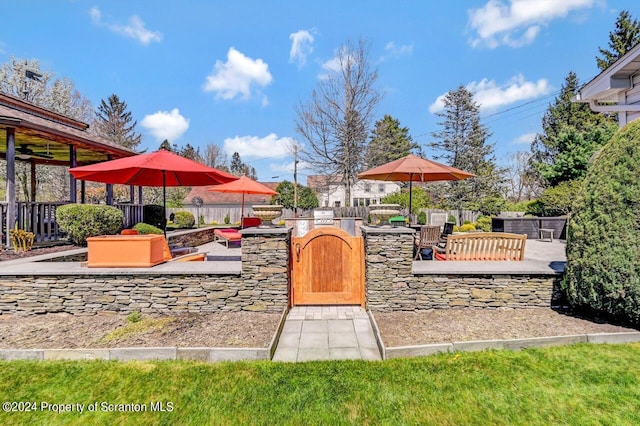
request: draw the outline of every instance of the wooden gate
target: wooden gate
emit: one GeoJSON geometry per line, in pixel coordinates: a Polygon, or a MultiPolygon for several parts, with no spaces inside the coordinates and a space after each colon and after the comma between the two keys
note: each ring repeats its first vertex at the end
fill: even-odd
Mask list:
{"type": "Polygon", "coordinates": [[[303,237],[296,237],[292,239],[293,266],[292,271],[292,305],[339,305],[356,304],[364,307],[365,303],[364,280],[364,247],[363,238],[352,236],[339,228],[315,228],[303,237]]]}

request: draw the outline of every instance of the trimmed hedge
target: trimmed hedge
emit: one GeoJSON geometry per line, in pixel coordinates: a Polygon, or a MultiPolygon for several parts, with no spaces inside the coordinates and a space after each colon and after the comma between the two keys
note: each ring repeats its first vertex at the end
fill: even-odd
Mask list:
{"type": "Polygon", "coordinates": [[[178,211],[174,213],[174,217],[173,222],[177,227],[182,228],[192,228],[195,224],[195,218],[193,214],[187,211],[178,211]]]}
{"type": "Polygon", "coordinates": [[[144,223],[138,223],[132,227],[140,234],[157,234],[161,235],[165,232],[163,230],[156,227],[155,226],[144,223]]]}
{"type": "Polygon", "coordinates": [[[62,230],[67,233],[72,243],[78,245],[87,246],[86,238],[101,235],[113,235],[118,233],[121,229],[123,225],[124,215],[118,208],[105,205],[75,204],[69,204],[58,207],[56,211],[56,220],[62,230]]]}
{"type": "Polygon", "coordinates": [[[640,324],[640,120],[636,120],[618,131],[607,145],[605,145],[594,161],[585,178],[582,193],[576,201],[574,214],[569,220],[567,246],[567,268],[564,286],[569,301],[574,307],[611,316],[636,324],[640,324]]]}

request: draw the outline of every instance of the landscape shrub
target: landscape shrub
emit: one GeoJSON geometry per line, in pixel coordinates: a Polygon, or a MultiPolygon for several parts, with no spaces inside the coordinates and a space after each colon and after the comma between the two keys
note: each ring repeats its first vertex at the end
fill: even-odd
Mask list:
{"type": "Polygon", "coordinates": [[[118,233],[122,228],[124,216],[122,212],[117,208],[105,205],[73,204],[69,204],[58,207],[56,214],[56,218],[61,230],[67,233],[70,240],[73,244],[84,246],[87,244],[86,239],[90,237],[102,235],[113,235],[118,233]]]}
{"type": "Polygon", "coordinates": [[[133,228],[140,234],[156,234],[160,235],[163,234],[163,230],[152,225],[151,225],[144,223],[138,223],[133,226],[133,228]]]}
{"type": "Polygon", "coordinates": [[[448,217],[447,222],[454,223],[454,224],[457,223],[457,219],[456,219],[455,215],[451,214],[448,217]]]}
{"type": "Polygon", "coordinates": [[[422,225],[426,224],[427,220],[426,212],[422,211],[420,211],[417,215],[417,223],[421,225],[422,225]]]}
{"type": "Polygon", "coordinates": [[[479,229],[485,232],[490,232],[492,227],[492,218],[489,216],[479,216],[475,224],[476,229],[479,229]]]}
{"type": "Polygon", "coordinates": [[[640,323],[640,120],[636,120],[618,131],[593,162],[583,182],[583,191],[576,201],[573,214],[570,218],[568,228],[566,277],[562,284],[571,305],[575,308],[612,316],[636,325],[640,323]]]}
{"type": "Polygon", "coordinates": [[[161,229],[164,227],[165,215],[164,207],[160,205],[151,204],[149,205],[143,205],[143,222],[154,226],[161,229]]]}
{"type": "Polygon", "coordinates": [[[470,223],[466,223],[468,224],[464,224],[458,227],[459,228],[459,232],[466,232],[475,231],[476,229],[475,225],[470,223]]]}
{"type": "Polygon", "coordinates": [[[534,216],[545,217],[566,216],[572,211],[575,200],[582,190],[582,180],[564,181],[553,187],[546,188],[541,195],[539,199],[531,202],[527,205],[526,214],[534,216]]]}
{"type": "Polygon", "coordinates": [[[228,214],[226,214],[224,218],[224,224],[230,224],[230,215],[228,214]]]}
{"type": "Polygon", "coordinates": [[[182,228],[192,228],[195,224],[195,218],[193,214],[187,211],[176,211],[174,218],[174,223],[177,227],[182,228]]]}

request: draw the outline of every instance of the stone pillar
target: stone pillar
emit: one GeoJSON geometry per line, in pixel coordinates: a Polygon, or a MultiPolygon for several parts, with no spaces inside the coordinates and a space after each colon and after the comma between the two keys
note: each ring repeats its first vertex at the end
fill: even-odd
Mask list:
{"type": "Polygon", "coordinates": [[[365,253],[366,293],[367,305],[369,309],[380,311],[390,311],[406,309],[416,300],[415,281],[412,271],[413,253],[413,245],[415,230],[404,227],[362,227],[361,231],[364,238],[365,253]]]}
{"type": "Polygon", "coordinates": [[[241,230],[242,240],[242,276],[246,290],[238,291],[238,298],[243,298],[255,300],[255,302],[249,305],[242,306],[242,310],[256,311],[281,312],[289,307],[290,271],[290,252],[292,228],[264,228],[254,227],[241,230]]]}

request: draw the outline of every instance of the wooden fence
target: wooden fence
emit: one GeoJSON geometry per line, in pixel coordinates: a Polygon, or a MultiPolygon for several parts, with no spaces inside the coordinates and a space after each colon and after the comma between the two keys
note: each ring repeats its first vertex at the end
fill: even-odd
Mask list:
{"type": "MultiPolygon", "coordinates": [[[[190,206],[182,208],[167,208],[167,214],[169,215],[178,211],[188,211],[192,213],[196,219],[201,216],[204,224],[225,224],[225,217],[229,217],[228,223],[233,224],[239,223],[241,218],[241,207],[216,207],[204,206],[199,208],[190,206]]],[[[466,221],[475,222],[481,213],[465,210],[461,210],[421,209],[426,212],[427,223],[442,223],[448,220],[450,216],[453,216],[458,224],[463,223],[466,221]]],[[[333,208],[335,217],[358,217],[366,220],[369,214],[369,210],[371,206],[360,206],[358,207],[339,207],[333,208]]],[[[293,209],[283,209],[283,213],[280,219],[287,219],[295,217],[293,209]]],[[[313,217],[313,210],[308,210],[298,209],[298,217],[313,217]]],[[[250,206],[245,206],[245,216],[252,216],[253,214],[250,206]]]]}

